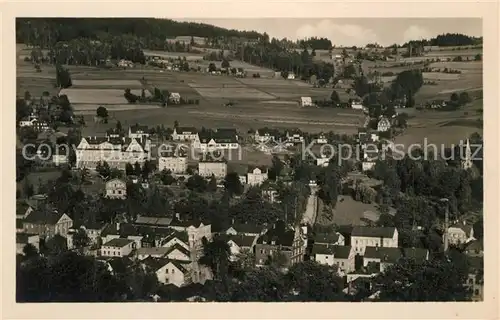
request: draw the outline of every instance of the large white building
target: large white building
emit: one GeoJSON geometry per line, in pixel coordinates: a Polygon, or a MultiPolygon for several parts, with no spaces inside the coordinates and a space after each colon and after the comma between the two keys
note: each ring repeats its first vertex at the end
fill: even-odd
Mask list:
{"type": "Polygon", "coordinates": [[[195,141],[198,137],[198,131],[196,128],[192,127],[176,127],[178,128],[174,128],[174,130],[171,136],[172,136],[172,140],[177,141],[195,141]]]}
{"type": "Polygon", "coordinates": [[[103,244],[101,250],[101,256],[106,257],[124,257],[129,255],[136,246],[136,244],[133,240],[122,238],[115,238],[103,244]]]}
{"type": "Polygon", "coordinates": [[[149,139],[150,136],[149,131],[147,126],[142,126],[137,124],[129,127],[128,136],[130,138],[134,138],[140,140],[144,140],[149,139]]]}
{"type": "Polygon", "coordinates": [[[263,167],[250,167],[247,174],[247,178],[246,180],[247,184],[251,185],[252,186],[261,184],[268,179],[268,175],[267,168],[263,167]]]}
{"type": "Polygon", "coordinates": [[[234,150],[239,148],[238,137],[236,130],[232,129],[219,129],[214,132],[200,132],[195,138],[193,144],[194,148],[199,150],[203,152],[211,152],[217,150],[234,150]]]}
{"type": "Polygon", "coordinates": [[[176,156],[172,155],[172,156],[159,157],[158,162],[158,167],[159,171],[168,170],[166,171],[170,171],[173,173],[185,173],[188,167],[188,161],[187,157],[183,156],[176,156]]]}
{"type": "Polygon", "coordinates": [[[142,166],[145,161],[149,159],[150,146],[150,140],[140,141],[134,138],[122,138],[100,137],[83,137],[76,149],[76,167],[80,168],[95,169],[99,162],[104,161],[112,168],[116,168],[124,170],[127,163],[133,164],[137,162],[142,166]]]}
{"type": "Polygon", "coordinates": [[[364,255],[366,247],[389,247],[394,248],[398,247],[398,232],[396,228],[392,227],[368,227],[358,226],[353,228],[351,235],[351,245],[356,253],[360,255],[364,255]]]}
{"type": "Polygon", "coordinates": [[[210,177],[213,175],[217,178],[223,178],[226,176],[227,172],[227,164],[225,160],[205,159],[201,159],[198,165],[198,174],[203,177],[210,177]]]}

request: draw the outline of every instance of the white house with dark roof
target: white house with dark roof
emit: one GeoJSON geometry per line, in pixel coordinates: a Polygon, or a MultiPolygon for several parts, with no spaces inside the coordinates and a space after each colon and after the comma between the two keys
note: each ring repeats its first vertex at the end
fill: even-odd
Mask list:
{"type": "Polygon", "coordinates": [[[235,235],[229,235],[227,243],[230,249],[231,255],[230,259],[235,262],[238,258],[238,255],[242,253],[248,253],[252,252],[253,248],[255,245],[257,238],[257,236],[235,235]]]}
{"type": "Polygon", "coordinates": [[[139,260],[143,260],[149,257],[158,258],[164,258],[168,252],[169,252],[170,248],[164,247],[140,247],[142,248],[138,248],[135,252],[135,255],[139,260]]]}
{"type": "Polygon", "coordinates": [[[198,130],[194,127],[178,127],[174,128],[172,135],[171,133],[172,140],[177,141],[184,141],[189,142],[194,141],[197,139],[198,135],[198,130]]]}
{"type": "Polygon", "coordinates": [[[337,232],[334,232],[330,233],[318,233],[314,235],[313,239],[315,244],[325,244],[341,246],[345,245],[345,239],[343,235],[341,233],[337,232]]]}
{"type": "Polygon", "coordinates": [[[190,248],[196,247],[200,247],[202,244],[202,239],[205,237],[209,242],[212,238],[212,231],[210,223],[204,223],[201,221],[185,220],[181,220],[177,219],[171,222],[170,227],[175,230],[181,232],[186,232],[188,235],[188,240],[190,248]]]}
{"type": "Polygon", "coordinates": [[[169,248],[165,255],[165,257],[172,260],[185,261],[191,261],[191,254],[190,250],[185,248],[183,245],[179,244],[175,244],[169,248]]]}
{"type": "Polygon", "coordinates": [[[280,135],[279,131],[276,129],[264,128],[260,128],[262,129],[257,129],[254,134],[254,138],[255,142],[260,143],[264,143],[270,141],[276,141],[279,139],[280,135]]]}
{"type": "Polygon", "coordinates": [[[127,189],[126,182],[123,180],[116,178],[110,180],[106,182],[105,187],[105,195],[107,198],[114,199],[125,199],[127,195],[127,189]]]}
{"type": "Polygon", "coordinates": [[[267,167],[263,166],[259,167],[255,167],[251,166],[248,169],[246,183],[252,186],[260,185],[261,184],[268,179],[268,172],[267,167]]]}
{"type": "Polygon", "coordinates": [[[465,244],[471,241],[475,240],[474,235],[474,231],[472,226],[463,221],[462,223],[456,223],[449,227],[447,232],[448,234],[448,243],[457,245],[460,244],[465,244]]]}
{"type": "Polygon", "coordinates": [[[386,117],[382,116],[379,120],[377,124],[377,131],[381,132],[385,132],[389,130],[391,128],[391,124],[390,120],[386,117]]]}
{"type": "Polygon", "coordinates": [[[169,98],[169,102],[176,104],[179,104],[181,99],[181,95],[180,94],[176,92],[171,92],[169,98]]]}
{"type": "Polygon", "coordinates": [[[427,249],[419,248],[409,248],[387,247],[376,247],[370,246],[366,247],[363,258],[363,266],[367,267],[369,263],[374,263],[380,266],[380,272],[384,272],[386,268],[398,262],[401,258],[415,259],[418,264],[429,259],[429,252],[427,249]]]}
{"type": "Polygon", "coordinates": [[[205,158],[207,159],[201,159],[198,164],[198,174],[203,177],[211,177],[213,174],[217,178],[224,178],[227,174],[227,162],[223,159],[211,159],[205,158]]]}
{"type": "Polygon", "coordinates": [[[188,158],[185,156],[181,156],[170,155],[166,156],[159,156],[158,159],[158,170],[160,171],[167,170],[165,171],[170,171],[177,174],[185,173],[188,167],[188,158]]]}
{"type": "Polygon", "coordinates": [[[129,127],[128,136],[128,137],[132,139],[132,138],[141,140],[145,140],[149,138],[150,136],[149,131],[147,126],[143,125],[136,124],[134,125],[129,127]]]}
{"type": "Polygon", "coordinates": [[[364,255],[366,247],[398,247],[398,232],[396,228],[392,227],[375,227],[357,226],[352,229],[351,236],[351,246],[353,246],[356,253],[360,255],[364,255]]]}
{"type": "Polygon", "coordinates": [[[332,266],[336,265],[339,271],[343,273],[347,273],[351,272],[355,270],[355,252],[351,246],[343,246],[327,244],[314,243],[312,250],[312,259],[320,264],[332,266]]]}
{"type": "Polygon", "coordinates": [[[247,236],[251,236],[253,237],[261,235],[266,232],[266,227],[264,226],[260,226],[248,223],[233,223],[229,228],[224,231],[225,234],[230,236],[234,235],[247,236]]]}
{"type": "Polygon", "coordinates": [[[156,258],[150,257],[141,261],[142,266],[146,270],[148,269],[156,274],[158,281],[163,284],[172,284],[178,287],[182,286],[189,282],[190,276],[189,265],[183,262],[179,261],[172,260],[164,258],[156,258]]]}
{"type": "Polygon", "coordinates": [[[300,103],[301,107],[308,107],[313,106],[313,102],[311,97],[301,97],[300,103]]]}
{"type": "Polygon", "coordinates": [[[193,143],[194,148],[199,150],[203,152],[212,152],[216,150],[234,150],[239,148],[238,137],[236,131],[228,130],[223,130],[219,131],[211,132],[208,131],[204,132],[200,132],[198,136],[195,139],[193,143]]]}
{"type": "Polygon", "coordinates": [[[136,244],[134,240],[122,238],[115,238],[103,244],[101,248],[101,256],[106,257],[125,257],[131,254],[132,250],[136,249],[136,244]]]}

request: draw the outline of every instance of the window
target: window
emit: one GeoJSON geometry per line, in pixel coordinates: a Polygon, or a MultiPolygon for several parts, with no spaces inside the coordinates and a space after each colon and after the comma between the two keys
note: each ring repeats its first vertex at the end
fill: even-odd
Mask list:
{"type": "Polygon", "coordinates": [[[170,273],[169,272],[168,267],[166,270],[166,274],[170,273]]]}
{"type": "Polygon", "coordinates": [[[172,269],[171,273],[174,274],[175,273],[175,269],[172,269]]]}
{"type": "Polygon", "coordinates": [[[120,191],[119,189],[118,194],[120,194],[121,196],[122,192],[121,189],[120,191]]]}

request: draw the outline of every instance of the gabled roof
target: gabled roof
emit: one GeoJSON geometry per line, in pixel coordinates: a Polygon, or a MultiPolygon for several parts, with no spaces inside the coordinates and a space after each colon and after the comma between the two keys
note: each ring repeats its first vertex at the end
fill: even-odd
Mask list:
{"type": "Polygon", "coordinates": [[[186,244],[188,244],[189,240],[188,238],[188,234],[185,232],[174,231],[167,237],[163,240],[163,243],[167,243],[173,239],[175,238],[185,243],[186,244]]]}
{"type": "Polygon", "coordinates": [[[167,217],[163,217],[143,216],[138,216],[135,221],[135,224],[141,224],[155,226],[168,226],[172,223],[172,218],[167,217]]]}
{"type": "Polygon", "coordinates": [[[65,213],[60,213],[55,210],[36,209],[27,216],[24,221],[29,223],[42,224],[55,225],[61,218],[64,214],[65,213]]]}
{"type": "Polygon", "coordinates": [[[469,236],[471,233],[472,229],[473,229],[471,225],[469,225],[461,223],[456,223],[449,227],[450,228],[457,228],[462,230],[469,236]]]}
{"type": "Polygon", "coordinates": [[[187,271],[188,265],[190,263],[183,261],[169,259],[167,264],[170,263],[171,263],[178,269],[185,274],[188,270],[187,271]]]}
{"type": "Polygon", "coordinates": [[[333,255],[335,260],[336,259],[348,259],[351,252],[351,246],[341,246],[325,244],[321,244],[315,243],[312,249],[312,253],[313,255],[318,254],[329,255],[333,255]]]}
{"type": "Polygon", "coordinates": [[[24,232],[18,233],[20,232],[16,233],[16,243],[23,244],[29,243],[28,242],[29,237],[34,236],[36,236],[36,234],[22,233],[24,232]]]}
{"type": "Polygon", "coordinates": [[[119,182],[123,184],[125,184],[127,183],[123,180],[118,178],[114,178],[112,179],[111,179],[107,181],[106,182],[106,186],[107,186],[114,182],[119,182]]]}
{"type": "Polygon", "coordinates": [[[124,247],[133,242],[135,241],[123,238],[116,238],[109,241],[102,245],[105,246],[116,247],[120,248],[124,247]]]}
{"type": "Polygon", "coordinates": [[[182,227],[187,228],[192,226],[196,228],[200,227],[202,225],[200,224],[209,225],[204,223],[200,220],[172,220],[171,225],[172,226],[182,227]]]}
{"type": "Polygon", "coordinates": [[[250,247],[252,246],[256,236],[233,235],[231,235],[230,237],[229,235],[228,241],[233,241],[234,243],[240,247],[250,247]]]}
{"type": "Polygon", "coordinates": [[[155,272],[157,271],[166,265],[170,262],[170,260],[165,258],[157,258],[149,256],[141,261],[141,264],[143,264],[150,268],[155,272]]]}
{"type": "Polygon", "coordinates": [[[260,169],[262,173],[267,173],[268,169],[266,166],[259,166],[249,165],[247,171],[249,173],[253,173],[253,170],[257,169],[256,168],[260,169]]]}
{"type": "Polygon", "coordinates": [[[176,243],[177,244],[175,244],[169,248],[167,248],[166,255],[167,255],[176,250],[178,250],[182,253],[189,257],[190,257],[191,253],[191,252],[181,245],[176,243]]]}
{"type": "Polygon", "coordinates": [[[137,125],[130,126],[130,132],[133,133],[138,133],[136,132],[141,131],[145,133],[148,133],[148,126],[144,125],[140,125],[136,124],[137,125]]]}
{"type": "Polygon", "coordinates": [[[26,212],[30,207],[30,206],[26,201],[22,200],[16,202],[16,215],[22,215],[24,216],[26,212]]]}
{"type": "Polygon", "coordinates": [[[160,255],[165,256],[169,251],[170,253],[170,248],[164,247],[141,247],[136,250],[136,255],[160,255]]]}
{"type": "Polygon", "coordinates": [[[176,127],[178,128],[174,128],[177,133],[178,134],[187,133],[196,134],[198,132],[197,128],[193,127],[176,127]]]}
{"type": "Polygon", "coordinates": [[[260,234],[264,229],[264,227],[248,223],[241,223],[237,224],[234,224],[229,227],[232,228],[237,232],[240,233],[247,233],[260,234]]]}
{"type": "Polygon", "coordinates": [[[339,239],[339,237],[340,233],[335,233],[319,233],[314,236],[314,243],[323,244],[335,244],[339,239]]]}
{"type": "Polygon", "coordinates": [[[237,136],[235,132],[221,131],[212,132],[210,131],[206,131],[204,132],[200,132],[199,136],[201,144],[202,143],[209,143],[212,139],[217,143],[236,143],[237,141],[237,136]]]}
{"type": "Polygon", "coordinates": [[[111,266],[112,270],[116,273],[122,273],[122,274],[126,272],[128,267],[129,267],[133,264],[132,260],[126,257],[119,258],[117,257],[112,257],[114,258],[110,258],[103,260],[105,261],[111,266]]]}
{"type": "Polygon", "coordinates": [[[272,245],[272,241],[274,241],[276,245],[288,246],[292,247],[295,235],[295,231],[293,229],[289,229],[284,226],[275,226],[274,228],[270,229],[264,234],[259,237],[257,241],[258,244],[263,244],[264,240],[267,245],[272,245]]]}
{"type": "Polygon", "coordinates": [[[345,259],[349,258],[352,248],[351,246],[334,246],[334,257],[337,259],[345,259]]]}
{"type": "Polygon", "coordinates": [[[258,134],[261,135],[279,136],[280,134],[279,130],[271,128],[259,128],[261,129],[257,129],[258,134]]]}
{"type": "Polygon", "coordinates": [[[396,230],[396,228],[392,227],[370,227],[360,226],[356,226],[352,229],[351,236],[364,237],[388,238],[392,238],[396,230]]]}

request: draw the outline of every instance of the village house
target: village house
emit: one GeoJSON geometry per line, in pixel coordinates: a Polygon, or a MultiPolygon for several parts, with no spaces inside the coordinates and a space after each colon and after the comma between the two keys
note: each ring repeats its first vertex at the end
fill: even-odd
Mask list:
{"type": "Polygon", "coordinates": [[[172,260],[164,258],[158,258],[150,257],[140,261],[146,271],[148,269],[155,273],[159,282],[165,285],[172,284],[178,287],[181,287],[189,282],[189,267],[186,263],[179,261],[172,260]]]}
{"type": "Polygon", "coordinates": [[[227,243],[230,249],[231,257],[229,258],[233,261],[238,260],[238,255],[246,253],[251,253],[256,242],[258,236],[235,235],[230,235],[227,243]]]}
{"type": "Polygon", "coordinates": [[[380,132],[384,132],[388,131],[391,127],[391,123],[389,119],[386,117],[382,116],[379,120],[377,124],[377,131],[380,132]]]}
{"type": "Polygon", "coordinates": [[[144,140],[149,139],[150,136],[149,131],[147,126],[143,126],[136,124],[134,125],[129,127],[128,136],[128,137],[132,139],[144,140]]]}
{"type": "Polygon", "coordinates": [[[313,246],[311,253],[312,255],[312,259],[320,264],[332,266],[336,265],[338,269],[341,273],[347,273],[351,272],[355,270],[355,252],[351,246],[347,246],[315,243],[313,246]]]}
{"type": "Polygon", "coordinates": [[[260,143],[265,143],[269,141],[277,141],[280,135],[279,131],[275,129],[263,128],[256,130],[254,134],[254,138],[255,142],[260,143]]]}
{"type": "Polygon", "coordinates": [[[313,239],[315,244],[328,244],[332,246],[341,246],[345,245],[345,238],[341,233],[337,232],[334,232],[330,233],[318,233],[314,235],[313,239]]]}
{"type": "Polygon", "coordinates": [[[117,64],[118,67],[133,67],[134,65],[134,63],[133,62],[129,60],[121,59],[117,64]]]}
{"type": "Polygon", "coordinates": [[[150,149],[150,140],[140,141],[134,138],[127,138],[117,139],[106,137],[90,137],[82,138],[76,150],[76,168],[85,168],[95,170],[99,162],[106,161],[111,168],[117,168],[124,171],[127,163],[133,164],[138,163],[142,166],[147,159],[150,149]]]}
{"type": "Polygon", "coordinates": [[[359,110],[363,110],[363,105],[361,101],[359,100],[353,99],[355,100],[351,100],[351,105],[350,105],[352,109],[359,110]]]}
{"type": "Polygon", "coordinates": [[[104,229],[106,228],[107,224],[105,223],[100,222],[97,222],[93,223],[86,223],[83,225],[79,227],[84,230],[86,234],[89,239],[90,245],[94,245],[99,243],[99,240],[104,229]]]}
{"type": "Polygon", "coordinates": [[[291,145],[297,144],[298,143],[302,143],[304,140],[303,134],[299,131],[298,130],[294,130],[292,131],[287,131],[286,134],[287,143],[291,143],[291,145]]]}
{"type": "Polygon", "coordinates": [[[329,164],[332,157],[331,155],[329,156],[326,154],[321,154],[320,156],[315,159],[317,167],[318,166],[323,167],[327,167],[329,164]]]}
{"type": "Polygon", "coordinates": [[[469,256],[477,256],[482,257],[484,253],[484,247],[482,241],[477,240],[473,240],[466,243],[464,250],[465,253],[469,256]]]}
{"type": "Polygon", "coordinates": [[[305,248],[307,244],[302,228],[298,227],[294,229],[287,226],[282,221],[278,221],[273,227],[260,236],[259,236],[255,245],[255,259],[257,267],[265,264],[268,259],[273,259],[273,255],[282,254],[284,258],[286,258],[285,268],[288,268],[293,265],[300,262],[304,259],[305,248]]]}
{"type": "Polygon", "coordinates": [[[170,229],[170,225],[173,219],[169,217],[162,217],[150,216],[138,215],[136,219],[133,224],[136,226],[141,226],[150,227],[161,228],[170,229]]]}
{"type": "Polygon", "coordinates": [[[224,234],[229,235],[249,236],[254,237],[260,236],[261,234],[265,233],[266,229],[265,226],[260,226],[248,223],[232,223],[232,224],[229,228],[224,231],[224,234]]]}
{"type": "Polygon", "coordinates": [[[163,156],[159,156],[158,161],[158,170],[161,171],[165,170],[173,173],[180,174],[185,173],[188,167],[188,160],[187,156],[181,155],[177,156],[172,154],[171,155],[163,156]]]}
{"type": "Polygon", "coordinates": [[[260,185],[261,184],[268,179],[268,171],[266,167],[262,166],[260,167],[250,167],[248,168],[247,179],[246,179],[248,184],[252,186],[260,185]]]}
{"type": "Polygon", "coordinates": [[[227,174],[227,162],[223,159],[213,159],[209,157],[203,157],[198,164],[198,174],[203,177],[211,177],[212,175],[218,178],[224,178],[227,174]]]}
{"type": "Polygon", "coordinates": [[[168,248],[168,249],[165,255],[165,257],[172,260],[183,261],[191,261],[191,254],[190,250],[185,248],[183,245],[179,244],[175,244],[168,248]]]}
{"type": "Polygon", "coordinates": [[[191,141],[195,141],[198,137],[198,131],[196,128],[192,127],[175,127],[171,136],[173,141],[184,141],[186,142],[191,141]]]}
{"type": "Polygon", "coordinates": [[[367,246],[364,253],[363,258],[363,266],[366,267],[370,263],[374,263],[380,268],[379,271],[382,272],[388,267],[396,263],[403,258],[408,258],[415,259],[415,261],[419,263],[425,261],[429,259],[429,252],[427,249],[417,248],[403,248],[393,247],[367,246]]]}
{"type": "Polygon", "coordinates": [[[374,149],[368,150],[368,148],[367,148],[363,150],[362,169],[363,173],[364,172],[373,170],[375,166],[379,156],[379,151],[374,149]]]}
{"type": "Polygon", "coordinates": [[[175,245],[179,245],[183,247],[188,250],[190,249],[189,244],[189,237],[186,231],[181,232],[173,230],[173,232],[169,235],[163,238],[160,242],[159,246],[164,247],[171,247],[175,245]]]}
{"type": "Polygon", "coordinates": [[[64,237],[68,234],[69,229],[73,226],[73,220],[67,215],[63,213],[59,213],[57,210],[45,209],[36,209],[27,216],[23,221],[23,228],[26,233],[32,234],[36,234],[42,237],[46,238],[50,238],[58,234],[64,237]]]}
{"type": "Polygon", "coordinates": [[[177,216],[176,220],[171,222],[170,227],[175,230],[181,232],[186,232],[188,236],[189,246],[191,248],[198,248],[202,246],[202,239],[206,238],[209,242],[212,238],[211,224],[200,221],[184,220],[179,220],[177,216]]]}
{"type": "Polygon", "coordinates": [[[313,102],[311,97],[301,97],[300,103],[301,107],[308,107],[313,106],[313,102]]]}
{"type": "Polygon", "coordinates": [[[316,144],[327,144],[328,142],[328,140],[325,134],[321,133],[319,134],[313,135],[313,139],[312,142],[316,144]]]}
{"type": "Polygon", "coordinates": [[[227,130],[228,131],[220,131],[210,132],[208,131],[204,132],[200,132],[196,138],[193,143],[193,147],[203,152],[210,152],[218,150],[234,150],[239,148],[238,138],[235,132],[227,130]]]}
{"type": "Polygon", "coordinates": [[[49,130],[49,126],[47,122],[39,120],[40,119],[34,118],[29,118],[22,120],[19,122],[19,126],[22,127],[28,127],[32,128],[37,132],[43,132],[49,130]]]}
{"type": "Polygon", "coordinates": [[[175,92],[171,92],[169,97],[169,101],[175,104],[180,104],[181,98],[180,94],[175,92]]]}
{"type": "Polygon", "coordinates": [[[134,240],[122,238],[115,238],[103,244],[101,248],[101,256],[106,257],[124,257],[129,256],[136,247],[136,243],[134,240]]]}
{"type": "Polygon", "coordinates": [[[40,236],[36,234],[24,233],[18,233],[20,232],[16,233],[16,254],[23,254],[24,247],[28,244],[30,244],[34,246],[39,253],[40,245],[39,247],[40,241],[40,236]]]}
{"type": "Polygon", "coordinates": [[[266,186],[262,187],[262,197],[267,201],[271,203],[278,203],[280,202],[279,195],[277,189],[273,186],[269,185],[271,186],[266,186]]]}
{"type": "Polygon", "coordinates": [[[294,80],[295,78],[295,74],[293,72],[289,72],[287,76],[287,79],[290,80],[294,80]]]}
{"type": "Polygon", "coordinates": [[[456,244],[454,245],[465,244],[470,241],[475,240],[473,226],[469,225],[464,221],[463,223],[456,223],[449,227],[447,232],[448,236],[448,240],[449,244],[456,244]]]}
{"type": "Polygon", "coordinates": [[[126,182],[120,179],[112,179],[108,181],[107,181],[105,185],[105,195],[107,198],[114,199],[125,199],[127,195],[127,189],[126,182]]]}
{"type": "Polygon", "coordinates": [[[143,247],[136,249],[135,254],[136,258],[140,260],[143,260],[149,257],[158,258],[164,258],[169,251],[170,251],[170,247],[143,247]]]}
{"type": "Polygon", "coordinates": [[[23,219],[27,217],[34,209],[27,201],[23,200],[20,200],[16,201],[16,219],[23,219]]]}
{"type": "Polygon", "coordinates": [[[363,256],[365,252],[366,247],[377,247],[391,247],[395,248],[398,247],[398,232],[396,228],[390,227],[373,227],[357,226],[352,229],[351,236],[351,240],[350,244],[354,247],[356,254],[363,256]]]}

